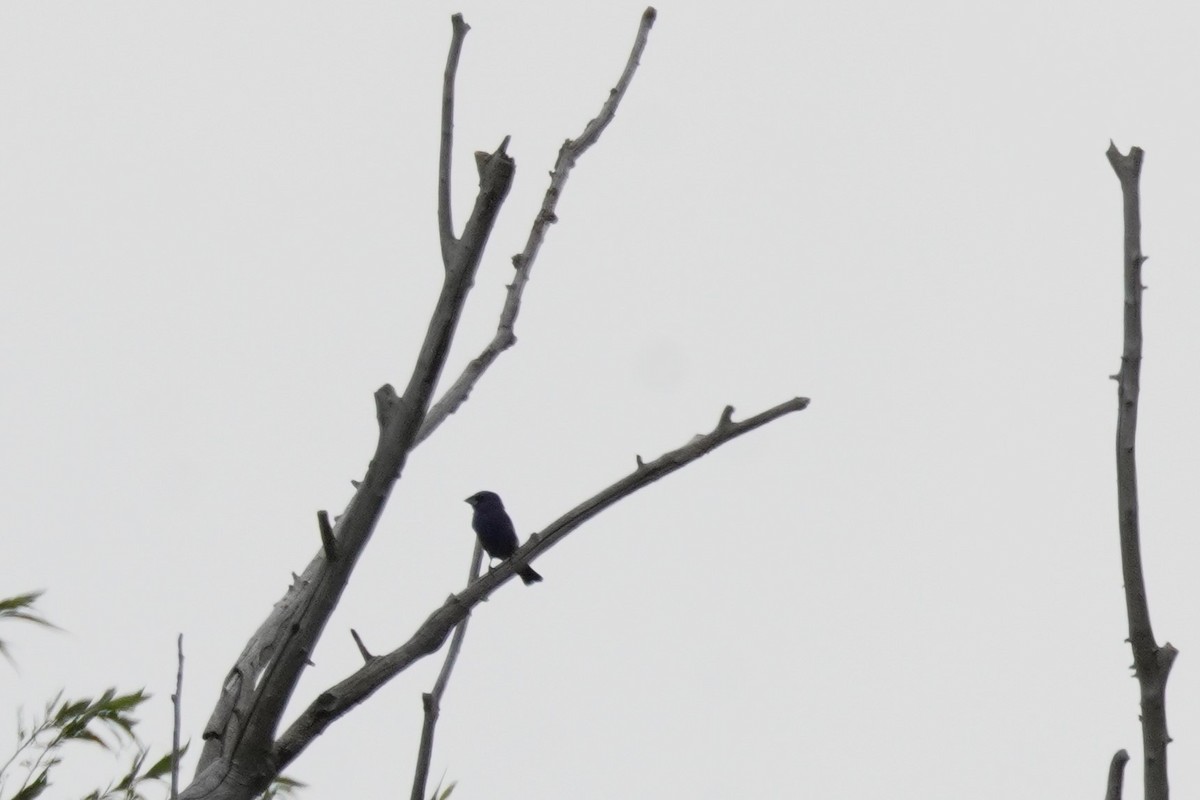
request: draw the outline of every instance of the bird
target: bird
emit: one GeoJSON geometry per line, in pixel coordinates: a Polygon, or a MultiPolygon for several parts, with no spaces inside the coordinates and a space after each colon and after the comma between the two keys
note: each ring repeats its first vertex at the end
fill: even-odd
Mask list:
{"type": "MultiPolygon", "coordinates": [[[[496,493],[489,491],[479,491],[464,501],[473,507],[472,527],[476,533],[483,548],[491,558],[507,559],[518,549],[518,538],[513,524],[503,505],[501,498],[496,493]]],[[[517,573],[526,585],[542,581],[543,577],[529,566],[525,565],[517,569],[517,573]]]]}

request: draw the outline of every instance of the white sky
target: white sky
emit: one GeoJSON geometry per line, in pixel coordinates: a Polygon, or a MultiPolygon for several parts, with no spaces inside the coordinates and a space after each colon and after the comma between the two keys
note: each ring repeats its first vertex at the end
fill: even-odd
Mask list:
{"type": "MultiPolygon", "coordinates": [[[[576,168],[525,297],[517,347],[504,356],[461,411],[416,453],[296,696],[296,710],[361,663],[346,629],[356,627],[376,652],[394,647],[464,579],[472,542],[465,496],[485,487],[501,493],[524,536],[661,451],[712,427],[727,402],[743,416],[802,394],[812,407],[746,436],[607,512],[537,563],[543,585],[510,584],[476,614],[439,725],[433,773],[459,782],[456,798],[758,796],[976,798],[1100,796],[1111,753],[1129,747],[1128,793],[1140,790],[1140,740],[1119,570],[1113,446],[1120,339],[1120,190],[1103,153],[1110,140],[1143,148],[1146,347],[1139,449],[1144,548],[1155,632],[1182,650],[1167,690],[1176,795],[1200,792],[1197,480],[1196,364],[1200,362],[1200,117],[1194,109],[1200,13],[1180,2],[1145,12],[1124,3],[663,3],[641,69],[611,129],[576,168]]],[[[405,380],[440,279],[435,210],[438,105],[452,12],[471,23],[460,71],[455,180],[460,224],[474,195],[472,153],[511,135],[518,176],[471,297],[448,372],[454,375],[491,335],[505,286],[562,139],[579,134],[619,75],[644,6],[633,3],[33,3],[0,5],[0,487],[7,546],[0,564],[0,595],[45,587],[44,610],[67,634],[5,627],[22,669],[1,668],[5,716],[52,696],[145,686],[155,694],[142,732],[157,752],[169,746],[175,634],[186,634],[185,727],[196,743],[232,658],[319,545],[314,511],[340,512],[375,445],[374,389],[405,380]]],[[[406,796],[433,658],[415,667],[331,729],[288,772],[311,785],[304,798],[406,796]]]]}

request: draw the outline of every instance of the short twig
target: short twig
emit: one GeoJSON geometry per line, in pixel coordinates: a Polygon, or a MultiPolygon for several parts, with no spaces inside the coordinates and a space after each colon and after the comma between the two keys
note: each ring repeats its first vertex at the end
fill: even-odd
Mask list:
{"type": "Polygon", "coordinates": [[[1105,800],[1121,800],[1122,795],[1124,768],[1130,757],[1126,750],[1122,749],[1115,753],[1110,762],[1106,788],[1105,800]]]}
{"type": "Polygon", "coordinates": [[[362,639],[355,629],[351,628],[350,632],[359,650],[364,662],[371,662],[375,657],[366,647],[362,639]]]}
{"type": "Polygon", "coordinates": [[[327,559],[332,562],[337,560],[336,543],[334,537],[332,528],[327,511],[320,509],[317,513],[320,535],[322,543],[327,559]]]}

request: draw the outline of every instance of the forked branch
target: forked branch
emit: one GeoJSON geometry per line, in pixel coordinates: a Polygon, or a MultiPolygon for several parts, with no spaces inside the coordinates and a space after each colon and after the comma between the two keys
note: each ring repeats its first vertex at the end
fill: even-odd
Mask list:
{"type": "MultiPolygon", "coordinates": [[[[542,205],[532,224],[524,250],[512,258],[514,277],[508,287],[497,330],[493,338],[477,357],[471,361],[450,388],[431,406],[417,438],[418,443],[424,440],[465,402],[476,383],[502,352],[516,343],[515,326],[524,289],[529,280],[533,266],[550,225],[558,220],[556,209],[571,171],[579,157],[596,142],[612,120],[633,78],[648,40],[649,32],[656,18],[656,10],[649,6],[642,16],[633,46],[621,76],[597,116],[587,124],[579,137],[565,142],[560,149],[542,205]]],[[[451,111],[443,104],[443,157],[446,161],[443,170],[448,170],[448,156],[445,149],[451,111]]],[[[453,50],[446,70],[449,77],[452,64],[457,64],[457,57],[453,50]]],[[[449,201],[447,187],[446,194],[447,209],[449,201]]]]}
{"type": "MultiPolygon", "coordinates": [[[[229,672],[203,735],[204,741],[195,779],[180,796],[187,800],[243,800],[263,792],[282,767],[272,761],[275,733],[303,670],[311,663],[311,655],[381,516],[395,482],[399,479],[439,381],[469,290],[495,220],[511,186],[516,165],[506,152],[507,137],[495,153],[475,153],[480,185],[472,211],[444,266],[443,282],[423,341],[402,396],[387,384],[375,393],[379,439],[363,480],[355,483],[356,491],[330,531],[322,524],[322,547],[255,632],[229,672]]],[[[455,24],[455,46],[460,46],[465,27],[455,24]]]]}

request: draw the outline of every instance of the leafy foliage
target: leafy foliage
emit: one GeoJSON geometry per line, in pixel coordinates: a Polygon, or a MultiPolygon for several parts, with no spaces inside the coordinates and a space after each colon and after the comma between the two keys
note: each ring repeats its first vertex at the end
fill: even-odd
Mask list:
{"type": "Polygon", "coordinates": [[[135,753],[120,779],[85,796],[84,800],[144,800],[143,785],[160,783],[170,775],[171,759],[170,753],[147,766],[148,751],[137,740],[133,730],[138,721],[132,713],[150,697],[142,691],[121,695],[111,688],[97,698],[64,700],[61,693],[47,704],[42,715],[29,724],[18,718],[18,742],[15,752],[0,768],[0,797],[4,797],[9,780],[23,773],[19,786],[9,800],[33,800],[51,786],[52,770],[63,762],[63,751],[70,743],[87,743],[103,748],[118,756],[130,745],[135,745],[135,753]]]}
{"type": "MultiPolygon", "coordinates": [[[[157,783],[161,785],[170,775],[172,759],[170,753],[147,766],[148,751],[138,742],[133,730],[138,721],[132,714],[150,697],[143,690],[122,695],[113,687],[96,698],[64,699],[62,691],[46,704],[42,715],[27,723],[18,713],[17,727],[18,741],[13,755],[0,766],[0,798],[11,800],[32,800],[42,795],[52,784],[52,770],[62,763],[64,747],[72,743],[89,743],[109,751],[117,757],[131,745],[136,748],[133,757],[120,779],[85,796],[84,800],[143,800],[142,785],[157,783]],[[5,789],[22,774],[14,794],[7,795],[5,789]]],[[[32,592],[0,600],[0,619],[15,619],[46,627],[54,627],[32,607],[42,592],[32,592]]],[[[0,640],[0,653],[9,658],[4,642],[0,640]]]]}
{"type": "MultiPolygon", "coordinates": [[[[42,594],[41,590],[19,595],[9,598],[0,598],[0,620],[13,619],[27,622],[44,627],[52,628],[56,627],[33,609],[34,603],[42,594]]],[[[0,638],[0,656],[13,663],[7,644],[4,640],[0,638]]]]}
{"type": "MultiPolygon", "coordinates": [[[[0,800],[35,800],[51,787],[52,769],[62,763],[64,747],[72,743],[88,743],[108,751],[118,758],[132,746],[133,756],[119,779],[84,796],[81,800],[147,800],[143,790],[154,786],[163,797],[167,794],[173,765],[172,753],[168,753],[148,765],[149,750],[140,743],[134,731],[138,721],[132,714],[151,696],[142,691],[119,695],[115,688],[109,688],[98,697],[64,701],[62,691],[46,704],[43,714],[28,724],[18,715],[17,725],[18,743],[12,756],[0,766],[0,800]],[[9,780],[15,780],[15,774],[24,774],[14,795],[5,793],[9,780]]],[[[32,592],[9,598],[0,598],[0,619],[15,619],[50,628],[56,627],[33,609],[34,604],[43,592],[32,592]]],[[[261,800],[288,800],[306,785],[284,775],[273,781],[261,800]]],[[[11,661],[4,642],[0,639],[0,654],[11,661]]],[[[177,755],[181,759],[188,749],[186,744],[177,755]]]]}

